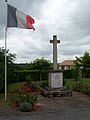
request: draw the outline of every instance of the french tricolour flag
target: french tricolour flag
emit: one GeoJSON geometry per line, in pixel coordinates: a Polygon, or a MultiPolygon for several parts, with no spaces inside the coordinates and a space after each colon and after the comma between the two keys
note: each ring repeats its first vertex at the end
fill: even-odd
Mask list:
{"type": "Polygon", "coordinates": [[[27,29],[31,29],[35,30],[35,29],[32,24],[36,23],[35,22],[34,19],[30,16],[25,14],[22,12],[18,10],[14,7],[8,4],[7,5],[7,27],[15,27],[27,29]]]}

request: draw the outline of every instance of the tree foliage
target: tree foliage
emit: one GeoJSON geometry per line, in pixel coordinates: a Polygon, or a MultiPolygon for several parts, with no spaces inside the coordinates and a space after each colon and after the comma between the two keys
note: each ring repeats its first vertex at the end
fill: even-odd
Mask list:
{"type": "MultiPolygon", "coordinates": [[[[4,76],[5,72],[4,74],[5,68],[5,49],[2,47],[0,47],[0,91],[4,91],[4,76]]],[[[7,64],[8,68],[7,66],[8,77],[7,75],[8,79],[8,84],[11,80],[12,82],[13,76],[14,78],[13,73],[14,72],[13,61],[14,61],[16,57],[15,56],[17,55],[9,53],[9,50],[6,51],[7,59],[7,64]]]]}
{"type": "Polygon", "coordinates": [[[77,72],[79,75],[81,70],[82,72],[83,77],[90,77],[90,75],[87,73],[90,73],[90,56],[88,52],[85,52],[83,56],[78,58],[77,56],[76,59],[76,64],[77,72]]]}
{"type": "Polygon", "coordinates": [[[38,58],[36,59],[32,62],[29,64],[29,69],[32,70],[47,70],[51,69],[51,62],[50,61],[43,58],[39,59],[38,58]]]}
{"type": "Polygon", "coordinates": [[[31,63],[27,63],[24,67],[24,69],[20,69],[16,70],[16,74],[18,79],[18,81],[25,81],[26,80],[26,76],[29,76],[30,75],[32,80],[34,81],[41,80],[39,81],[43,80],[47,80],[48,78],[48,70],[52,69],[51,68],[51,62],[50,61],[43,58],[39,59],[38,58],[36,59],[32,62],[31,63]]]}

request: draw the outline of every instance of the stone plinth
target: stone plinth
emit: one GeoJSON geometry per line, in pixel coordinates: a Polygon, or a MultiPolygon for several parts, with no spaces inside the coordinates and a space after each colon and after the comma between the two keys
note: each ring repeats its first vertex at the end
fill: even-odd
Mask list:
{"type": "Polygon", "coordinates": [[[48,75],[49,83],[49,87],[54,88],[58,88],[63,87],[63,71],[57,70],[53,70],[49,71],[48,75]]]}

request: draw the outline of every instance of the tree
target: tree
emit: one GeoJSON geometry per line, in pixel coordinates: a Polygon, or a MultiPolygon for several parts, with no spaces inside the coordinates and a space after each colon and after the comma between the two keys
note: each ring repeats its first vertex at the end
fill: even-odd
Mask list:
{"type": "Polygon", "coordinates": [[[29,69],[34,70],[32,69],[37,70],[47,70],[51,69],[51,62],[50,61],[43,58],[39,59],[38,58],[36,59],[32,62],[29,64],[29,69]]]}
{"type": "MultiPolygon", "coordinates": [[[[85,52],[83,56],[78,58],[77,56],[76,59],[76,67],[78,67],[79,71],[81,70],[84,77],[90,77],[90,75],[88,75],[88,70],[90,73],[90,56],[88,52],[85,52]]],[[[78,73],[79,73],[79,72],[78,71],[78,73]]]]}
{"type": "Polygon", "coordinates": [[[39,59],[38,58],[34,60],[34,61],[27,65],[29,66],[28,69],[31,70],[38,70],[39,72],[39,77],[40,81],[43,79],[48,77],[46,72],[42,73],[42,70],[46,70],[46,71],[51,69],[51,62],[50,61],[45,59],[42,57],[43,58],[39,59]],[[44,76],[46,77],[43,77],[44,76]]]}
{"type": "MultiPolygon", "coordinates": [[[[5,65],[5,61],[4,63],[5,59],[5,49],[2,47],[0,47],[0,92],[3,91],[4,91],[4,77],[5,65]]],[[[17,55],[9,53],[9,50],[6,51],[7,55],[7,67],[8,65],[7,69],[8,77],[7,75],[8,83],[10,83],[10,80],[11,82],[13,77],[14,79],[13,75],[14,71],[13,62],[15,60],[16,56],[17,55]]]]}

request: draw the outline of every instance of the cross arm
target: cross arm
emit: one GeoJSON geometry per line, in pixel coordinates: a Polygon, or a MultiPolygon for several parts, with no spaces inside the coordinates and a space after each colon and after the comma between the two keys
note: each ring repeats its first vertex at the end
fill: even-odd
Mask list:
{"type": "Polygon", "coordinates": [[[50,43],[53,43],[53,40],[50,40],[50,43]]]}
{"type": "Polygon", "coordinates": [[[60,43],[60,40],[57,40],[57,43],[60,43]]]}
{"type": "MultiPolygon", "coordinates": [[[[50,43],[54,43],[54,40],[50,40],[50,43]]],[[[57,43],[60,43],[60,40],[57,40],[57,43]]]]}

